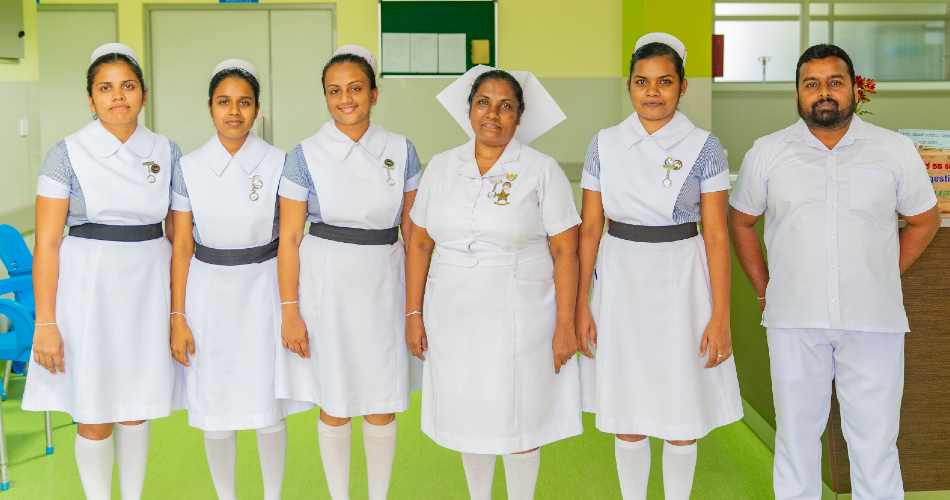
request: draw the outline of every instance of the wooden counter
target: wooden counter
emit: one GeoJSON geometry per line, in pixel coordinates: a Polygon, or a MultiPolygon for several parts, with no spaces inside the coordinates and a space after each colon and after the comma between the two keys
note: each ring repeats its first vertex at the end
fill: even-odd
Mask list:
{"type": "MultiPolygon", "coordinates": [[[[898,442],[905,491],[950,490],[950,218],[945,217],[936,238],[921,258],[903,277],[904,300],[912,332],[906,337],[905,354],[905,380],[901,419],[901,434],[898,442]]],[[[846,444],[841,432],[839,409],[836,398],[833,398],[831,416],[826,434],[828,450],[826,466],[830,468],[830,486],[836,493],[850,493],[849,466],[846,444]]]]}

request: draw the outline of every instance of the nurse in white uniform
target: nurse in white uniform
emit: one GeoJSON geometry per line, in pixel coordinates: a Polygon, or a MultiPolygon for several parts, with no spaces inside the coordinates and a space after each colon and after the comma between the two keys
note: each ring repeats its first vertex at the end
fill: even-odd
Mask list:
{"type": "Polygon", "coordinates": [[[616,435],[615,454],[622,493],[625,500],[645,499],[650,467],[649,435],[665,440],[663,458],[664,497],[670,500],[689,499],[696,460],[696,440],[716,428],[741,419],[742,411],[729,329],[730,257],[726,223],[728,168],[719,140],[693,124],[676,108],[687,87],[684,71],[686,49],[678,39],[666,33],[651,33],[639,39],[630,64],[629,96],[636,112],[618,125],[599,131],[590,145],[582,177],[583,197],[577,318],[585,410],[596,413],[597,429],[616,435]],[[588,306],[588,294],[593,281],[593,295],[588,306]],[[603,235],[605,219],[609,220],[608,233],[603,235]]]}
{"type": "Polygon", "coordinates": [[[121,495],[124,500],[141,498],[148,448],[148,420],[168,416],[173,406],[174,363],[167,349],[168,336],[170,244],[163,236],[162,223],[168,212],[171,173],[181,154],[176,144],[138,124],[139,113],[145,103],[146,91],[137,57],[129,47],[112,42],[93,51],[87,74],[87,91],[94,120],[56,145],[48,154],[39,175],[36,205],[36,238],[34,276],[37,310],[33,352],[23,399],[24,410],[68,412],[78,424],[74,451],[85,496],[95,500],[111,499],[113,461],[118,462],[121,495]],[[68,236],[63,237],[63,225],[69,226],[68,236]]]}
{"type": "Polygon", "coordinates": [[[207,459],[219,499],[235,500],[235,476],[236,430],[256,429],[265,500],[279,500],[287,445],[283,405],[276,399],[274,381],[276,351],[280,348],[280,316],[277,280],[277,192],[285,154],[250,132],[258,113],[260,87],[254,67],[247,61],[231,58],[219,64],[212,73],[209,88],[209,108],[217,133],[202,147],[184,156],[172,179],[173,240],[171,334],[171,353],[183,367],[179,397],[183,398],[190,424],[204,431],[207,459]]]}
{"type": "Polygon", "coordinates": [[[277,397],[315,403],[321,408],[318,425],[319,447],[330,494],[334,500],[349,499],[349,480],[351,417],[364,416],[363,433],[367,464],[369,499],[386,499],[396,444],[396,414],[409,407],[409,355],[404,340],[404,247],[397,237],[412,205],[421,170],[415,148],[409,140],[370,122],[370,112],[378,97],[375,60],[367,48],[344,45],[324,66],[322,79],[327,106],[332,118],[315,134],[296,146],[288,156],[281,181],[279,266],[283,345],[287,348],[278,355],[277,397]],[[303,235],[306,221],[310,220],[309,235],[303,235]]]}
{"type": "Polygon", "coordinates": [[[577,227],[580,222],[566,176],[554,159],[529,147],[528,143],[565,119],[559,107],[531,73],[510,73],[477,65],[437,97],[473,140],[433,157],[426,169],[411,216],[414,227],[408,247],[406,337],[412,353],[425,360],[423,376],[422,431],[440,445],[460,452],[472,500],[490,500],[496,456],[503,454],[509,500],[533,499],[542,445],[582,433],[579,382],[573,321],[577,276],[577,227]]]}

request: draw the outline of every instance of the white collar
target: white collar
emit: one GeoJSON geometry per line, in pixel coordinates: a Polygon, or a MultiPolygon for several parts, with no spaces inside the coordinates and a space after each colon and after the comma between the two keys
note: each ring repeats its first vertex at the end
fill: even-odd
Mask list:
{"type": "Polygon", "coordinates": [[[666,124],[658,130],[651,134],[646,131],[636,113],[632,114],[620,124],[626,146],[629,148],[647,138],[654,140],[665,150],[669,150],[673,148],[688,136],[696,127],[683,113],[676,111],[671,121],[666,124]]]}
{"type": "Polygon", "coordinates": [[[458,164],[458,172],[460,176],[471,178],[478,178],[496,176],[505,173],[499,171],[503,165],[513,163],[518,161],[523,147],[521,142],[516,139],[512,138],[495,164],[482,176],[479,171],[475,157],[475,143],[474,139],[469,141],[465,144],[456,148],[456,153],[459,160],[462,160],[458,164]]]}
{"type": "MultiPolygon", "coordinates": [[[[123,144],[112,133],[105,129],[99,120],[94,120],[78,132],[85,140],[86,144],[92,149],[93,153],[103,158],[114,155],[123,144]]],[[[143,159],[149,158],[153,152],[157,135],[139,123],[134,132],[124,144],[135,155],[143,159]]]]}
{"type": "Polygon", "coordinates": [[[237,163],[244,172],[249,175],[256,170],[267,153],[267,143],[250,131],[245,141],[233,157],[224,147],[216,133],[203,147],[209,149],[210,155],[207,165],[219,178],[232,163],[237,163]]]}
{"type": "MultiPolygon", "coordinates": [[[[792,127],[791,132],[785,136],[786,142],[804,142],[811,146],[827,151],[828,149],[811,131],[801,117],[792,127]]],[[[833,149],[836,149],[854,144],[855,141],[866,137],[867,125],[857,114],[853,114],[852,118],[847,131],[833,149]]]]}
{"type": "Polygon", "coordinates": [[[316,135],[317,142],[339,161],[346,160],[358,144],[375,158],[379,158],[383,155],[388,139],[388,135],[383,128],[371,123],[368,129],[358,141],[354,141],[336,127],[335,121],[330,120],[322,126],[316,135]]]}

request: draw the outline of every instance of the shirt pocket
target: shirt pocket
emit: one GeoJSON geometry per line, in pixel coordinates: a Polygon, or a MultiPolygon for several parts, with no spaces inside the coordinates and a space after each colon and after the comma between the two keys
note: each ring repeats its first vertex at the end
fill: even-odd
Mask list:
{"type": "Polygon", "coordinates": [[[896,217],[897,189],[895,180],[891,172],[882,166],[869,165],[860,167],[849,167],[847,171],[848,185],[848,208],[857,215],[879,217],[896,217]]]}

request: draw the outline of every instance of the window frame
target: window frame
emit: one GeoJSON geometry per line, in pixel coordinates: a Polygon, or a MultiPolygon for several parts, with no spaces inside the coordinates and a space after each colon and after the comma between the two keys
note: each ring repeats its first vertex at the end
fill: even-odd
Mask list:
{"type": "MultiPolygon", "coordinates": [[[[834,43],[834,22],[848,22],[855,21],[874,22],[899,21],[922,22],[944,21],[944,75],[942,80],[907,80],[879,82],[879,86],[891,87],[904,90],[915,90],[922,86],[929,90],[944,90],[950,87],[950,0],[912,0],[905,3],[924,4],[943,4],[945,8],[943,15],[931,14],[888,15],[884,14],[860,15],[851,14],[843,15],[835,15],[835,6],[842,4],[860,4],[877,3],[886,4],[903,3],[899,0],[713,0],[713,33],[717,22],[722,21],[738,22],[747,21],[795,21],[799,23],[799,54],[810,45],[810,28],[813,21],[828,22],[828,43],[834,43]],[[799,15],[716,15],[715,7],[720,4],[799,4],[799,15]],[[828,14],[811,15],[811,4],[827,4],[828,14]]],[[[755,81],[747,80],[722,80],[717,77],[713,80],[715,85],[781,85],[795,82],[788,80],[755,81]]]]}

